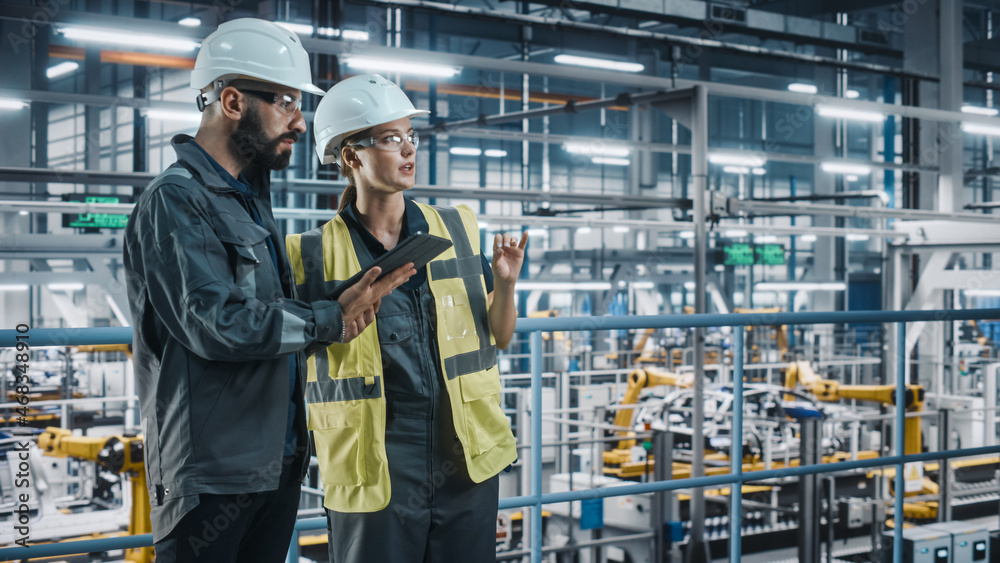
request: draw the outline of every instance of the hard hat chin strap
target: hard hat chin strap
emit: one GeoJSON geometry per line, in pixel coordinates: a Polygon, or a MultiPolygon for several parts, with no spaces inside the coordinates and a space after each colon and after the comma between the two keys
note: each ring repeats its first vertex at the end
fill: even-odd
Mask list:
{"type": "Polygon", "coordinates": [[[210,105],[216,101],[221,97],[221,92],[225,89],[230,80],[220,79],[213,80],[212,89],[198,95],[196,99],[196,104],[200,112],[202,112],[210,105]]]}

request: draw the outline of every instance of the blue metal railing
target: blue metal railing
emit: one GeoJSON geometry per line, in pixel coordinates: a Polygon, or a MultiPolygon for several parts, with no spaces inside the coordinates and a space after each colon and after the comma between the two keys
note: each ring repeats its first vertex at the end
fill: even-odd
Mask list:
{"type": "MultiPolygon", "coordinates": [[[[730,558],[738,562],[741,551],[741,495],[737,493],[744,482],[895,465],[895,522],[903,522],[904,463],[1000,453],[1000,446],[952,450],[905,455],[900,454],[905,438],[905,409],[898,407],[896,414],[896,456],[749,472],[743,472],[740,458],[733,458],[730,474],[553,493],[542,494],[541,416],[531,416],[530,496],[504,498],[499,501],[499,509],[530,507],[530,527],[527,535],[532,563],[540,563],[542,556],[542,504],[707,487],[731,486],[730,558]]],[[[905,404],[906,322],[973,320],[1000,318],[1000,309],[970,310],[882,311],[683,315],[616,317],[595,317],[518,319],[516,332],[531,334],[531,413],[541,413],[542,381],[542,332],[651,328],[735,327],[734,352],[734,404],[740,404],[744,389],[743,377],[744,327],[751,326],[786,324],[897,323],[897,405],[905,404]]],[[[0,560],[70,555],[152,545],[151,534],[138,536],[91,540],[0,549],[0,560]]],[[[32,347],[92,344],[118,344],[131,342],[131,328],[91,328],[87,329],[33,329],[30,334],[32,347]]],[[[299,532],[326,528],[326,518],[310,518],[296,521],[294,540],[299,532]]],[[[734,408],[732,444],[741,444],[743,438],[742,409],[734,408]]],[[[902,526],[896,525],[894,536],[894,563],[902,562],[902,526]]],[[[0,347],[10,347],[17,343],[15,330],[2,330],[0,334],[0,347]]],[[[288,561],[294,561],[298,541],[292,541],[288,561]]]]}

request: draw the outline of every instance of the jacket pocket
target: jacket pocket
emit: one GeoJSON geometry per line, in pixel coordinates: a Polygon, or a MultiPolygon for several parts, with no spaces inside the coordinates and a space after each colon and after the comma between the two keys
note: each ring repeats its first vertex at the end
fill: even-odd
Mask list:
{"type": "Polygon", "coordinates": [[[465,419],[468,443],[471,455],[476,456],[486,453],[510,435],[509,422],[500,405],[501,395],[501,385],[495,370],[488,370],[464,375],[458,378],[463,404],[463,415],[465,419]]]}
{"type": "MultiPolygon", "coordinates": [[[[270,232],[254,223],[240,222],[235,221],[219,230],[218,235],[226,250],[234,277],[234,283],[250,297],[257,296],[257,286],[263,279],[257,275],[257,269],[262,264],[268,265],[271,261],[270,253],[267,242],[270,232]]],[[[272,276],[276,281],[277,275],[272,276]]],[[[269,287],[264,290],[274,289],[269,287]]]]}
{"type": "Polygon", "coordinates": [[[372,443],[371,436],[370,419],[366,420],[371,401],[347,401],[340,403],[326,403],[311,406],[309,412],[309,427],[313,431],[319,465],[324,484],[332,486],[360,486],[369,482],[368,457],[367,447],[372,443]]]}

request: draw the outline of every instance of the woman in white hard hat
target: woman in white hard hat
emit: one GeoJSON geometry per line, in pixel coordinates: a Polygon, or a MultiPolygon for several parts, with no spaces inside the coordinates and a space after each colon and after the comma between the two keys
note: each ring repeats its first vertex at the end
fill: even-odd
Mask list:
{"type": "Polygon", "coordinates": [[[361,75],[337,83],[319,104],[314,122],[318,153],[323,163],[338,162],[351,185],[343,195],[337,217],[318,229],[286,239],[298,289],[305,300],[355,273],[418,231],[450,239],[454,245],[417,272],[408,282],[382,299],[373,326],[350,343],[331,345],[308,361],[307,403],[319,461],[330,528],[330,557],[333,562],[482,562],[494,559],[499,473],[517,459],[514,438],[502,408],[496,349],[509,345],[516,319],[514,285],[522,266],[527,237],[495,236],[492,264],[481,255],[478,223],[469,207],[441,208],[416,203],[403,193],[414,185],[417,138],[409,118],[429,113],[416,109],[397,85],[379,75],[361,75]]]}

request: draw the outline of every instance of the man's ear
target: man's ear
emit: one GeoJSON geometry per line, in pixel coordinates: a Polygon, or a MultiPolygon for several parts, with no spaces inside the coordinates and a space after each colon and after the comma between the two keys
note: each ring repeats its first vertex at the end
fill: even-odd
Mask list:
{"type": "Polygon", "coordinates": [[[231,120],[238,121],[242,119],[243,114],[246,110],[248,101],[246,97],[234,87],[228,86],[221,92],[219,100],[220,109],[221,113],[231,120]]]}

